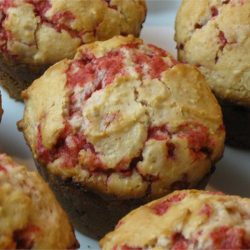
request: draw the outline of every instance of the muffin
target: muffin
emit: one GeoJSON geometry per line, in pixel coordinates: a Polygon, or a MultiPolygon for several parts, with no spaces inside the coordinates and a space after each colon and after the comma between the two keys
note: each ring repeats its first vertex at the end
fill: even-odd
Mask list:
{"type": "Polygon", "coordinates": [[[65,213],[59,205],[49,187],[36,172],[29,171],[24,167],[14,162],[11,158],[4,154],[0,154],[0,236],[0,249],[77,249],[79,245],[76,239],[72,228],[65,213]]]}
{"type": "Polygon", "coordinates": [[[201,249],[205,250],[212,249],[250,249],[250,199],[210,192],[193,190],[183,190],[177,191],[161,199],[152,202],[133,211],[124,218],[120,220],[114,231],[108,234],[100,241],[101,249],[106,250],[130,250],[135,249],[139,250],[146,249],[155,249],[159,250],[168,249],[201,249]]]}
{"type": "Polygon", "coordinates": [[[250,135],[247,129],[250,125],[250,53],[250,0],[220,0],[216,1],[210,0],[196,1],[198,0],[183,0],[176,18],[176,30],[175,39],[177,43],[178,56],[181,61],[187,62],[196,65],[205,76],[209,84],[216,95],[222,102],[228,142],[237,146],[250,147],[250,135]],[[242,120],[244,127],[239,124],[242,120]],[[241,116],[241,121],[237,119],[241,116]]]}
{"type": "Polygon", "coordinates": [[[193,187],[209,174],[213,165],[222,155],[224,143],[224,131],[220,107],[201,74],[194,67],[178,63],[165,51],[153,45],[147,45],[132,36],[125,37],[119,36],[103,42],[97,42],[80,47],[73,60],[64,60],[52,66],[23,93],[25,104],[24,116],[19,125],[43,175],[50,180],[51,186],[59,193],[58,198],[65,200],[67,210],[73,210],[77,213],[76,220],[95,234],[102,235],[123,215],[136,206],[154,198],[162,196],[176,189],[193,187]]]}
{"type": "Polygon", "coordinates": [[[119,34],[127,35],[131,34],[138,36],[146,15],[146,5],[144,0],[135,0],[131,1],[123,0],[92,0],[90,1],[82,0],[2,0],[0,3],[0,80],[11,96],[19,100],[21,91],[31,84],[33,80],[40,76],[48,66],[64,58],[71,58],[75,55],[76,50],[79,45],[92,42],[96,40],[105,40],[119,34]]]}

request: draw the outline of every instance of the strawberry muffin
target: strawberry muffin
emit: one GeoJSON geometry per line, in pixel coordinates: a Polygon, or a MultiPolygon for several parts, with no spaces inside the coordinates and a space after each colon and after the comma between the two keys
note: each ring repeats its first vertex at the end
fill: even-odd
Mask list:
{"type": "Polygon", "coordinates": [[[11,158],[4,154],[0,154],[0,249],[77,249],[79,245],[76,239],[72,228],[65,213],[59,205],[48,186],[36,172],[29,171],[24,167],[14,162],[11,158]]]}
{"type": "Polygon", "coordinates": [[[84,224],[92,231],[101,234],[123,214],[132,208],[153,198],[162,196],[176,189],[193,187],[209,174],[214,163],[220,159],[224,145],[224,131],[220,107],[201,74],[194,67],[178,63],[165,51],[153,45],[147,45],[132,36],[125,37],[119,36],[103,42],[97,42],[80,47],[73,60],[64,60],[51,67],[24,92],[25,110],[23,119],[19,125],[43,175],[50,180],[52,186],[62,194],[57,197],[65,199],[80,216],[84,224]],[[113,223],[108,222],[114,218],[113,223]]]}
{"type": "Polygon", "coordinates": [[[152,202],[133,211],[119,221],[114,231],[106,235],[100,242],[101,250],[144,250],[148,249],[155,250],[163,250],[167,249],[176,250],[201,249],[205,250],[214,249],[250,249],[250,199],[210,192],[193,190],[184,190],[182,191],[177,191],[161,199],[152,202]]]}
{"type": "Polygon", "coordinates": [[[176,18],[176,30],[175,39],[177,43],[178,55],[180,60],[197,66],[205,76],[212,89],[223,105],[223,111],[225,119],[225,124],[227,132],[227,140],[231,145],[246,147],[250,147],[250,133],[248,128],[250,125],[250,0],[205,0],[201,1],[193,0],[183,0],[176,18]]]}
{"type": "Polygon", "coordinates": [[[64,58],[72,58],[80,45],[98,40],[105,40],[119,34],[127,35],[131,34],[138,36],[146,15],[146,5],[144,0],[93,0],[89,1],[83,0],[0,0],[0,79],[2,84],[9,92],[12,97],[19,99],[21,91],[31,84],[31,82],[43,73],[47,67],[64,58]]]}

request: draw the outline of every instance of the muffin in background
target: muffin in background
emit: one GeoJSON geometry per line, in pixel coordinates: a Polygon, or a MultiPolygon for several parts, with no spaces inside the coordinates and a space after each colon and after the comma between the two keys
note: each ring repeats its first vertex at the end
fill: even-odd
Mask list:
{"type": "Polygon", "coordinates": [[[113,232],[106,235],[100,242],[101,249],[104,250],[116,249],[114,250],[136,249],[140,250],[147,249],[158,250],[173,249],[201,249],[205,250],[212,249],[250,249],[250,199],[244,198],[237,196],[231,196],[213,192],[192,190],[182,190],[173,192],[167,196],[152,202],[133,211],[120,220],[113,232]]]}
{"type": "Polygon", "coordinates": [[[19,100],[21,91],[28,87],[34,79],[38,78],[49,66],[64,58],[72,58],[80,45],[98,40],[105,40],[119,34],[127,35],[132,34],[139,37],[141,28],[146,16],[146,4],[144,0],[135,0],[131,1],[123,0],[92,0],[90,1],[82,0],[3,0],[0,3],[0,36],[1,40],[0,45],[0,79],[1,83],[9,92],[12,97],[19,100]]]}
{"type": "Polygon", "coordinates": [[[250,148],[250,135],[248,127],[250,126],[250,42],[250,0],[217,0],[219,1],[207,0],[200,1],[194,0],[183,0],[176,18],[176,30],[175,39],[177,43],[178,55],[180,61],[184,61],[197,66],[204,75],[215,94],[221,101],[227,136],[226,140],[230,145],[242,147],[250,148]]]}
{"type": "Polygon", "coordinates": [[[0,249],[77,249],[79,245],[75,237],[73,229],[65,213],[59,205],[54,195],[48,186],[36,172],[29,171],[24,167],[14,162],[11,158],[6,155],[1,153],[0,156],[0,212],[0,249]]]}
{"type": "Polygon", "coordinates": [[[178,63],[165,51],[153,45],[147,45],[132,36],[125,37],[119,36],[103,42],[97,42],[80,47],[73,60],[64,60],[51,67],[24,92],[25,110],[23,118],[19,125],[38,165],[38,169],[50,182],[53,189],[58,193],[58,197],[75,220],[86,228],[89,234],[99,237],[112,228],[119,218],[136,206],[177,189],[194,187],[210,174],[212,166],[222,157],[225,136],[220,107],[200,72],[191,66],[178,63]]]}

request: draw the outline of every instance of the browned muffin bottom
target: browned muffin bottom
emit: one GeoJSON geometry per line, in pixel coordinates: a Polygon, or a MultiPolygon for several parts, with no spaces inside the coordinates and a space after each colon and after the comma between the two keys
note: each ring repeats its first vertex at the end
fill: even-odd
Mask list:
{"type": "Polygon", "coordinates": [[[136,205],[177,189],[195,187],[211,170],[212,165],[219,160],[223,152],[224,140],[224,131],[220,107],[200,73],[194,67],[178,63],[165,51],[152,45],[147,45],[131,36],[125,37],[119,36],[104,42],[98,42],[80,47],[77,54],[73,60],[64,60],[49,68],[42,77],[36,80],[23,94],[26,105],[23,120],[18,124],[36,159],[45,173],[51,180],[52,185],[58,185],[64,179],[67,184],[61,184],[64,188],[73,191],[64,193],[70,204],[74,203],[78,214],[84,214],[82,224],[92,229],[92,234],[99,232],[105,222],[108,228],[125,211],[136,205]],[[84,221],[91,217],[102,225],[84,221]],[[98,203],[94,200],[101,199],[96,209],[90,208],[98,203]]]}
{"type": "Polygon", "coordinates": [[[250,123],[250,108],[248,107],[240,106],[230,102],[220,100],[220,103],[222,108],[223,116],[226,132],[226,144],[227,144],[234,147],[245,149],[249,149],[250,147],[250,129],[249,131],[250,123]]]}
{"type": "Polygon", "coordinates": [[[124,216],[133,209],[145,203],[145,201],[133,199],[129,200],[119,200],[115,197],[104,195],[98,193],[92,192],[82,185],[75,182],[71,178],[64,179],[59,176],[51,174],[47,169],[47,168],[38,163],[36,163],[37,168],[41,175],[47,180],[63,207],[69,215],[71,220],[76,228],[82,233],[96,239],[99,239],[108,232],[113,229],[119,219],[124,216]]]}
{"type": "Polygon", "coordinates": [[[14,64],[6,58],[4,58],[1,54],[0,56],[0,81],[2,86],[7,90],[9,95],[13,98],[17,100],[21,100],[21,92],[25,89],[37,78],[42,75],[48,66],[45,66],[33,67],[23,64],[14,64]]]}
{"type": "Polygon", "coordinates": [[[34,79],[41,75],[48,66],[64,58],[72,58],[78,46],[98,40],[105,40],[119,34],[127,35],[132,34],[138,37],[146,15],[146,5],[144,0],[125,1],[115,0],[94,0],[90,1],[82,0],[78,1],[74,0],[70,1],[66,0],[2,0],[0,3],[0,49],[1,53],[0,58],[0,80],[12,97],[19,100],[21,91],[28,87],[34,79]]]}
{"type": "MultiPolygon", "coordinates": [[[[148,198],[140,199],[119,200],[114,195],[114,197],[102,194],[96,192],[92,192],[80,184],[75,182],[71,178],[65,179],[61,178],[60,176],[51,174],[46,167],[42,166],[40,163],[36,162],[36,165],[39,172],[49,184],[55,193],[57,198],[69,215],[71,220],[76,228],[82,233],[94,238],[99,239],[112,230],[120,218],[124,216],[132,210],[150,201],[148,198]]],[[[212,175],[216,167],[213,167],[210,173],[205,176],[195,187],[197,189],[205,189],[211,175],[212,175]]],[[[188,187],[186,184],[180,181],[173,186],[173,190],[180,190],[188,187]]]]}

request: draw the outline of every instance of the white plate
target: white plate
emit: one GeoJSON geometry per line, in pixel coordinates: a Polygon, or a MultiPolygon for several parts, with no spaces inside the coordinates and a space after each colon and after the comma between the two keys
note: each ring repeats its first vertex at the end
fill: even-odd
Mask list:
{"type": "MultiPolygon", "coordinates": [[[[250,181],[250,151],[246,151],[238,150],[227,147],[225,151],[223,159],[217,165],[217,169],[209,184],[211,188],[217,189],[229,194],[235,194],[247,197],[250,197],[250,189],[249,185],[250,181]]],[[[174,18],[179,1],[169,0],[149,0],[148,4],[149,10],[148,17],[143,29],[142,36],[147,43],[152,43],[166,49],[173,54],[175,54],[175,44],[173,40],[174,30],[174,18]]],[[[23,108],[23,104],[16,102],[8,97],[7,93],[0,87],[2,94],[4,114],[0,126],[0,152],[4,152],[14,157],[18,161],[27,165],[31,169],[35,169],[29,149],[26,145],[22,135],[16,128],[16,122],[22,118],[23,108]]],[[[81,245],[81,249],[98,249],[98,243],[95,241],[77,232],[77,237],[81,245]]]]}

